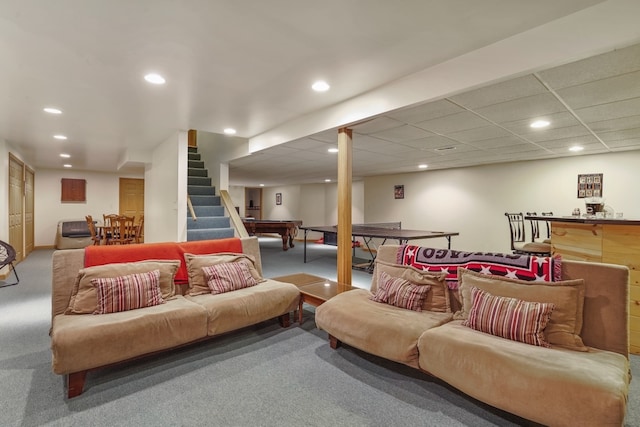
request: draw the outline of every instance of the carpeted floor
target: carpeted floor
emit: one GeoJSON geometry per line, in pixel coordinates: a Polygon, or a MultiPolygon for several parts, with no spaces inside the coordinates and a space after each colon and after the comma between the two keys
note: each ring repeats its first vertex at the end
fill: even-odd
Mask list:
{"type": "MultiPolygon", "coordinates": [[[[312,306],[305,309],[305,323],[284,329],[273,321],[157,356],[93,372],[88,375],[85,391],[80,397],[69,400],[64,397],[63,378],[51,372],[48,330],[50,322],[50,250],[37,250],[17,267],[22,282],[17,286],[0,289],[0,426],[348,426],[506,426],[527,425],[525,421],[471,399],[442,383],[413,369],[371,356],[346,346],[334,351],[329,348],[325,334],[314,327],[312,306]]],[[[265,277],[302,272],[335,278],[335,248],[309,247],[309,263],[302,263],[302,245],[283,253],[277,239],[260,239],[265,277]]],[[[632,382],[626,426],[640,426],[640,394],[636,383],[632,382]]],[[[354,284],[366,287],[370,278],[369,273],[354,272],[354,284]]],[[[632,370],[637,377],[640,372],[639,358],[632,355],[632,370]]]]}

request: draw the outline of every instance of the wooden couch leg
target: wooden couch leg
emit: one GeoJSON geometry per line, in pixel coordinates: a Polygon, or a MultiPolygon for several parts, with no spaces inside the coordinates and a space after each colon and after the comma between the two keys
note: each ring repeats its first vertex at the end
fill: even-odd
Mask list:
{"type": "Polygon", "coordinates": [[[68,374],[67,379],[68,398],[72,398],[80,395],[83,391],[87,373],[87,371],[83,371],[79,372],[73,373],[68,374]]]}
{"type": "Polygon", "coordinates": [[[278,317],[279,322],[281,327],[286,328],[290,326],[290,313],[286,313],[278,317]]]}
{"type": "Polygon", "coordinates": [[[336,349],[341,346],[341,342],[335,337],[329,334],[328,336],[329,338],[329,342],[330,346],[332,349],[336,349]]]}

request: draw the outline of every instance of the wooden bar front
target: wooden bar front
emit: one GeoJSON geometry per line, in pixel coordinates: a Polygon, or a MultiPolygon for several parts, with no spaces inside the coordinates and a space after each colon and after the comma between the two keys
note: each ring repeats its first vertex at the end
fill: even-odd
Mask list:
{"type": "Polygon", "coordinates": [[[629,308],[630,352],[636,354],[640,354],[640,221],[632,220],[551,217],[547,218],[551,223],[551,241],[553,254],[559,254],[566,259],[608,263],[628,266],[630,271],[629,308]]]}

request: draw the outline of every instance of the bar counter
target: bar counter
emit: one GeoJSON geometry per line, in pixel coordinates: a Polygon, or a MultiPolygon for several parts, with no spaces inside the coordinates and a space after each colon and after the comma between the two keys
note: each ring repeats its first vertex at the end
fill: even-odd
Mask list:
{"type": "Polygon", "coordinates": [[[640,220],[612,219],[589,217],[566,217],[527,216],[526,219],[551,222],[551,242],[553,254],[558,254],[567,259],[618,264],[627,266],[630,270],[629,309],[630,343],[630,351],[635,354],[640,354],[640,220]]]}

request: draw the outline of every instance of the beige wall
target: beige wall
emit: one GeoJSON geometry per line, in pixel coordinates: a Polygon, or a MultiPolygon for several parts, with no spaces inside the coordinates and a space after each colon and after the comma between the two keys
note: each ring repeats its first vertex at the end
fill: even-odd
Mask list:
{"type": "Polygon", "coordinates": [[[151,163],[145,166],[145,242],[180,241],[186,241],[187,195],[187,131],[179,131],[169,137],[154,149],[151,158],[151,163]]]}
{"type": "MultiPolygon", "coordinates": [[[[507,223],[503,214],[507,211],[550,210],[560,215],[567,215],[576,207],[584,208],[584,201],[576,197],[577,175],[583,173],[603,173],[603,193],[607,205],[625,213],[626,218],[640,219],[640,190],[636,184],[640,179],[640,151],[627,152],[485,166],[374,177],[353,183],[353,223],[401,221],[404,228],[457,231],[461,235],[453,238],[453,248],[468,250],[509,251],[507,223]],[[393,197],[393,185],[405,185],[405,198],[397,200],[393,197]]],[[[53,246],[57,220],[81,218],[88,214],[100,218],[103,213],[118,211],[118,178],[139,176],[96,172],[36,169],[35,246],[53,246]],[[60,203],[60,181],[62,177],[87,179],[87,203],[60,203]]],[[[186,184],[186,141],[186,132],[178,132],[157,146],[145,171],[145,217],[147,241],[182,240],[186,238],[186,184]]],[[[271,187],[263,189],[263,217],[267,219],[302,219],[306,225],[335,225],[337,212],[337,187],[335,183],[271,187]],[[283,205],[275,205],[276,192],[282,193],[283,205]]],[[[0,198],[7,205],[7,164],[9,151],[19,156],[19,152],[0,140],[0,198]]],[[[230,187],[233,202],[244,209],[244,187],[230,187]]],[[[6,208],[0,211],[0,240],[7,240],[8,224],[6,208]]],[[[443,247],[444,239],[434,239],[420,244],[443,247]]],[[[313,232],[309,238],[318,238],[313,232]]]]}
{"type": "MultiPolygon", "coordinates": [[[[552,211],[557,215],[570,215],[574,207],[579,207],[584,213],[584,199],[577,199],[577,174],[603,173],[603,193],[606,203],[629,218],[640,219],[640,190],[635,183],[640,182],[640,151],[573,157],[539,161],[500,164],[496,165],[365,178],[365,222],[400,221],[405,229],[457,231],[460,235],[452,239],[452,248],[464,250],[495,251],[506,252],[510,251],[508,225],[504,212],[552,211]],[[405,199],[394,200],[393,191],[394,185],[404,185],[405,199]]],[[[418,242],[428,246],[445,247],[446,242],[443,238],[418,242]]]]}
{"type": "Polygon", "coordinates": [[[119,207],[119,178],[142,178],[142,174],[134,175],[128,174],[106,173],[84,171],[37,169],[35,173],[35,247],[52,246],[54,242],[58,221],[71,219],[84,220],[86,215],[91,215],[95,219],[101,221],[103,214],[118,213],[119,207]],[[86,202],[65,203],[61,202],[61,178],[86,179],[86,202]]]}

